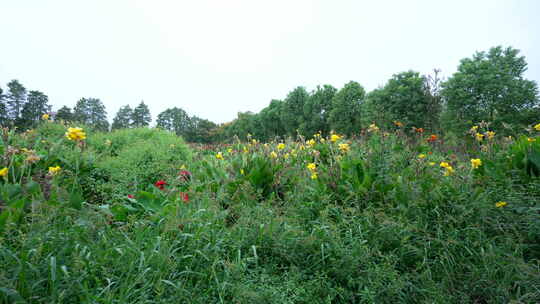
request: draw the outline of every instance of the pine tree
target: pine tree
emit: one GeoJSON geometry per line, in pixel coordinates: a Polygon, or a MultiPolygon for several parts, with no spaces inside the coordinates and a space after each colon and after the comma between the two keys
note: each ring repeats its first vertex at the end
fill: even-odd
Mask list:
{"type": "Polygon", "coordinates": [[[151,121],[151,117],[150,112],[148,106],[143,102],[145,101],[141,101],[141,103],[133,110],[131,118],[133,127],[140,127],[147,126],[149,125],[151,121]]]}
{"type": "Polygon", "coordinates": [[[30,91],[27,98],[27,102],[23,106],[19,120],[19,124],[21,128],[32,128],[36,126],[42,118],[42,115],[50,112],[51,107],[48,103],[48,96],[38,91],[30,91]]]}
{"type": "Polygon", "coordinates": [[[81,98],[77,103],[74,109],[73,117],[75,121],[82,123],[87,124],[99,130],[105,131],[108,130],[109,124],[107,120],[105,108],[104,104],[100,100],[96,98],[81,98]]]}
{"type": "Polygon", "coordinates": [[[73,121],[73,114],[70,107],[64,106],[58,110],[55,116],[55,120],[58,121],[64,121],[68,122],[73,121]]]}
{"type": "Polygon", "coordinates": [[[1,87],[0,88],[0,126],[4,127],[8,125],[9,121],[7,106],[5,102],[5,96],[1,87]]]}
{"type": "Polygon", "coordinates": [[[132,122],[133,111],[129,105],[125,105],[119,109],[113,121],[111,129],[114,130],[119,129],[128,128],[131,126],[132,122]]]}
{"type": "Polygon", "coordinates": [[[7,101],[8,115],[11,120],[11,123],[17,125],[20,118],[21,112],[26,101],[27,97],[27,92],[25,87],[16,80],[13,80],[7,84],[8,88],[8,93],[6,97],[7,101]]]}

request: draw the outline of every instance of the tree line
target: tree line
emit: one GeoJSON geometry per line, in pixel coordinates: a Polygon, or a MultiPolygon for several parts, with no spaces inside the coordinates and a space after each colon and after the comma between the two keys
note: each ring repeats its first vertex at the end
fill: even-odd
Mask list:
{"type": "MultiPolygon", "coordinates": [[[[261,140],[268,140],[279,137],[303,135],[309,137],[316,133],[326,135],[332,131],[351,136],[373,124],[381,126],[398,125],[406,129],[421,128],[434,132],[447,131],[460,132],[481,121],[491,122],[491,129],[505,133],[536,123],[540,114],[540,101],[537,83],[523,77],[528,65],[524,57],[519,55],[519,50],[497,46],[486,52],[477,52],[470,58],[462,59],[456,72],[446,80],[441,79],[439,71],[435,70],[431,75],[423,75],[415,71],[407,71],[395,74],[384,85],[368,93],[359,82],[351,81],[339,89],[329,85],[321,85],[310,91],[301,86],[294,89],[282,100],[274,99],[258,113],[239,112],[235,120],[222,124],[217,124],[205,119],[188,115],[183,109],[176,107],[166,109],[157,116],[156,127],[168,130],[184,137],[187,141],[204,143],[229,141],[236,137],[247,138],[248,134],[261,140]]],[[[119,109],[110,126],[104,104],[98,98],[80,98],[72,109],[66,106],[51,114],[48,96],[39,91],[29,91],[16,79],[8,83],[6,93],[0,88],[0,125],[5,126],[15,126],[22,130],[35,127],[44,114],[50,114],[57,120],[83,123],[101,131],[150,126],[151,116],[148,106],[142,101],[133,109],[128,104],[119,109]]]]}
{"type": "Polygon", "coordinates": [[[277,137],[302,135],[309,137],[319,132],[325,135],[332,131],[351,136],[358,133],[372,124],[387,126],[399,125],[409,131],[420,128],[434,132],[448,131],[461,132],[482,121],[490,122],[492,129],[505,133],[509,133],[537,122],[540,116],[540,102],[537,83],[523,77],[528,65],[524,57],[519,55],[519,51],[510,47],[504,48],[498,45],[485,52],[477,52],[470,58],[461,59],[457,72],[445,80],[441,79],[440,71],[436,70],[430,75],[423,75],[415,71],[407,71],[395,74],[382,86],[368,93],[360,83],[352,81],[339,90],[331,85],[322,85],[309,92],[301,86],[294,89],[282,100],[272,100],[269,105],[258,113],[247,112],[239,113],[237,118],[230,123],[222,125],[217,133],[223,140],[236,135],[243,139],[249,134],[262,140],[267,140],[277,137]]]}

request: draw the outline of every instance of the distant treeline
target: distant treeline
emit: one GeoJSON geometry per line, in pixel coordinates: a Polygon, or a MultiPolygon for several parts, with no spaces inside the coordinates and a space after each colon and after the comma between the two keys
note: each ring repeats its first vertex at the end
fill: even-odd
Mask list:
{"type": "MultiPolygon", "coordinates": [[[[237,136],[243,139],[249,134],[258,139],[265,140],[280,137],[303,135],[309,137],[319,132],[325,135],[332,131],[351,136],[374,123],[381,126],[402,125],[407,131],[415,127],[437,132],[442,130],[459,132],[480,121],[491,122],[490,128],[504,133],[538,122],[540,115],[540,102],[537,83],[523,78],[527,65],[524,57],[519,55],[519,51],[510,47],[506,48],[500,46],[492,48],[487,52],[478,52],[470,58],[462,59],[456,73],[446,80],[441,80],[438,69],[432,75],[422,75],[414,70],[395,74],[384,86],[367,93],[360,83],[352,81],[339,90],[331,85],[323,85],[310,92],[303,87],[296,87],[282,100],[272,100],[269,105],[258,113],[240,112],[234,121],[218,125],[208,120],[188,115],[183,109],[175,107],[167,109],[158,115],[156,127],[171,131],[185,138],[189,142],[200,142],[204,143],[229,141],[237,136]]],[[[103,131],[125,128],[149,126],[151,121],[150,111],[144,101],[133,109],[128,105],[121,107],[110,125],[106,118],[105,105],[97,98],[81,98],[72,109],[66,106],[52,113],[47,95],[39,91],[29,91],[15,79],[8,83],[6,93],[0,88],[0,125],[15,127],[23,130],[35,127],[46,113],[54,119],[82,123],[103,131]]]]}

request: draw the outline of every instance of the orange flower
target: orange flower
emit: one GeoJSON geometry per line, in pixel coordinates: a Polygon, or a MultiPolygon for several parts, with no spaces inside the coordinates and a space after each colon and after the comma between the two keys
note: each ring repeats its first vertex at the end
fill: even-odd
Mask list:
{"type": "Polygon", "coordinates": [[[427,141],[431,143],[435,142],[438,138],[437,135],[432,134],[427,140],[427,141]]]}

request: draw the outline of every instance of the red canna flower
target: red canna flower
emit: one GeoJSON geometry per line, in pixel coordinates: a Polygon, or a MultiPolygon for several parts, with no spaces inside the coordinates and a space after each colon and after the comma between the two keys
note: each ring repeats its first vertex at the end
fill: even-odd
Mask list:
{"type": "Polygon", "coordinates": [[[438,138],[436,137],[438,136],[433,134],[426,140],[431,143],[435,142],[438,138]]]}
{"type": "Polygon", "coordinates": [[[130,199],[134,199],[134,196],[132,194],[128,194],[127,197],[130,199]]]}
{"type": "Polygon", "coordinates": [[[188,203],[189,201],[189,197],[188,193],[184,192],[180,192],[180,196],[182,200],[184,203],[188,203]]]}
{"type": "Polygon", "coordinates": [[[166,184],[167,186],[167,183],[163,180],[158,180],[154,185],[161,190],[164,190],[166,184]]]}
{"type": "Polygon", "coordinates": [[[192,175],[190,171],[186,170],[181,170],[178,175],[178,178],[182,181],[183,181],[187,182],[191,180],[192,175]]]}
{"type": "Polygon", "coordinates": [[[424,131],[424,129],[422,128],[414,128],[414,131],[418,133],[423,133],[424,131]]]}

